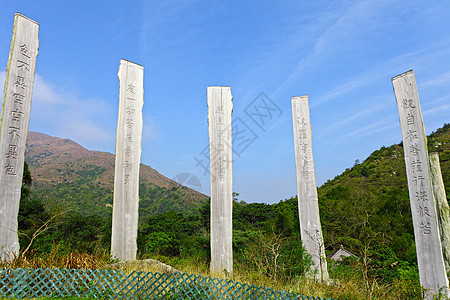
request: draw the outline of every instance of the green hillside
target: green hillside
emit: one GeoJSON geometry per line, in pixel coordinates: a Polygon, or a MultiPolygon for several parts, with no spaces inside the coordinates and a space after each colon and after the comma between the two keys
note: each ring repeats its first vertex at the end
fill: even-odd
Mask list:
{"type": "MultiPolygon", "coordinates": [[[[112,211],[114,182],[114,155],[107,152],[91,151],[68,139],[62,139],[35,132],[29,132],[27,143],[26,160],[33,178],[32,197],[38,199],[48,207],[54,210],[71,210],[86,215],[96,214],[104,218],[110,216],[112,211]]],[[[165,177],[149,166],[141,164],[140,170],[139,205],[140,221],[145,218],[172,210],[179,212],[190,213],[197,209],[207,200],[206,196],[165,177]]]]}
{"type": "MultiPolygon", "coordinates": [[[[403,148],[401,143],[376,150],[362,163],[356,162],[354,166],[345,170],[342,174],[327,182],[318,189],[321,219],[327,245],[331,249],[343,244],[350,248],[359,249],[367,243],[382,243],[389,246],[401,256],[414,253],[413,249],[413,238],[412,220],[410,208],[403,148]]],[[[450,192],[450,124],[445,124],[443,128],[439,129],[428,137],[429,152],[438,152],[448,199],[450,192]]]]}

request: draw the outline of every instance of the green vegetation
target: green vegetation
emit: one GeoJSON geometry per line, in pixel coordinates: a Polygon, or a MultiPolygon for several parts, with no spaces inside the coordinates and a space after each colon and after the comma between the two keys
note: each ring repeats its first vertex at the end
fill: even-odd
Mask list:
{"type": "MultiPolygon", "coordinates": [[[[234,273],[223,276],[239,281],[308,295],[344,299],[420,299],[423,292],[420,288],[402,145],[398,144],[377,150],[361,163],[357,161],[354,166],[319,188],[319,204],[327,254],[334,252],[342,245],[358,257],[345,260],[341,263],[328,261],[329,272],[333,280],[327,286],[307,279],[303,276],[310,265],[310,260],[302,248],[299,233],[297,198],[293,197],[275,204],[249,203],[235,199],[233,206],[233,231],[234,273]]],[[[22,259],[15,262],[16,266],[45,266],[58,264],[76,266],[83,264],[102,268],[108,263],[111,223],[111,211],[94,215],[86,215],[86,210],[67,211],[56,205],[43,205],[41,194],[28,191],[32,178],[25,181],[21,203],[19,221],[22,250],[30,245],[22,259]]],[[[147,212],[140,220],[138,246],[140,258],[156,258],[184,272],[209,275],[208,266],[210,258],[209,239],[209,202],[189,211],[181,211],[178,206],[182,201],[183,194],[180,188],[166,189],[141,185],[141,194],[151,199],[145,203],[141,201],[141,210],[147,212]],[[170,210],[174,202],[176,209],[170,210]]],[[[450,175],[450,125],[446,124],[428,138],[430,150],[439,152],[444,181],[449,197],[450,175]]],[[[90,173],[86,173],[72,186],[78,186],[77,199],[105,197],[89,179],[90,173]]],[[[50,193],[53,197],[69,197],[69,191],[59,191],[57,184],[50,193]]]]}
{"type": "MultiPolygon", "coordinates": [[[[71,180],[65,179],[61,182],[54,182],[51,184],[36,183],[33,187],[33,198],[42,200],[49,209],[69,208],[79,212],[84,215],[96,214],[106,219],[112,212],[113,194],[113,188],[101,182],[102,175],[105,169],[94,165],[84,165],[81,170],[76,171],[72,164],[66,164],[66,169],[63,171],[58,169],[59,172],[63,172],[64,176],[72,178],[71,180]]],[[[168,188],[157,186],[153,184],[140,183],[140,201],[139,212],[141,221],[147,217],[173,210],[179,212],[191,212],[207,199],[197,199],[198,195],[191,195],[190,190],[182,186],[168,188]]]]}

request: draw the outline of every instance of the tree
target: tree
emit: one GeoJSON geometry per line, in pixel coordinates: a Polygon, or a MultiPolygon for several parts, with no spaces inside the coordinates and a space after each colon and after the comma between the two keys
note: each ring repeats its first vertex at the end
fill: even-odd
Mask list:
{"type": "Polygon", "coordinates": [[[21,200],[29,197],[31,192],[30,188],[31,188],[32,183],[32,179],[31,174],[29,170],[28,165],[25,161],[24,163],[24,167],[22,183],[21,190],[21,200]]]}
{"type": "Polygon", "coordinates": [[[55,232],[55,237],[57,241],[62,242],[66,250],[71,251],[93,253],[98,244],[101,239],[104,221],[100,216],[96,215],[84,216],[77,212],[70,212],[63,216],[63,217],[55,232]]]}

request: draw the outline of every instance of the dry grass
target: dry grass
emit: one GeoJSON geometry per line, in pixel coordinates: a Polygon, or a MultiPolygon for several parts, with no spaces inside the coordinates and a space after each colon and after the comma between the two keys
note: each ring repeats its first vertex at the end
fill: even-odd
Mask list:
{"type": "Polygon", "coordinates": [[[363,281],[358,275],[356,271],[351,278],[347,276],[339,278],[333,278],[327,283],[323,283],[303,276],[289,279],[274,279],[243,266],[235,265],[233,274],[227,274],[223,273],[215,274],[210,274],[207,261],[193,258],[185,259],[158,257],[158,259],[178,269],[184,273],[215,277],[221,279],[226,279],[257,286],[261,286],[275,290],[279,290],[286,291],[307,296],[322,297],[326,299],[377,299],[396,299],[394,300],[420,299],[417,295],[417,291],[412,292],[413,287],[404,282],[399,282],[390,285],[380,284],[377,280],[363,281]]]}
{"type": "Polygon", "coordinates": [[[83,253],[75,253],[59,254],[57,248],[51,253],[46,256],[19,257],[10,263],[0,263],[0,268],[35,268],[100,269],[119,269],[128,274],[134,271],[142,272],[163,273],[171,273],[179,270],[183,273],[214,277],[221,279],[225,279],[257,286],[261,286],[275,290],[282,290],[306,296],[310,296],[337,299],[417,299],[417,296],[409,296],[409,289],[406,283],[398,282],[391,285],[382,285],[375,280],[364,282],[356,276],[352,277],[333,279],[327,284],[303,277],[287,279],[274,279],[240,265],[236,265],[233,274],[221,273],[212,275],[209,271],[208,262],[203,259],[196,258],[182,259],[178,258],[156,257],[157,260],[143,260],[129,263],[111,264],[107,253],[101,253],[94,255],[83,253]]]}
{"type": "Polygon", "coordinates": [[[35,269],[40,268],[44,269],[47,268],[53,269],[57,268],[62,269],[104,269],[107,264],[107,256],[100,254],[95,255],[84,253],[78,253],[74,252],[63,254],[58,253],[58,249],[56,247],[50,254],[43,256],[31,254],[27,256],[20,255],[12,261],[8,263],[6,262],[0,262],[0,268],[12,268],[10,269],[22,268],[26,269],[31,268],[35,269]]]}

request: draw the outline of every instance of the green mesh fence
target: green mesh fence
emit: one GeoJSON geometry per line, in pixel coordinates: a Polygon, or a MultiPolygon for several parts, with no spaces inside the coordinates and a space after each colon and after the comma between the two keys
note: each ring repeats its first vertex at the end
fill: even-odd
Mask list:
{"type": "Polygon", "coordinates": [[[124,299],[274,299],[299,299],[324,300],[324,298],[302,296],[282,291],[235,282],[229,280],[178,273],[172,274],[136,272],[127,275],[120,271],[107,270],[59,269],[6,269],[0,271],[0,296],[8,298],[59,297],[75,297],[113,299],[117,298],[124,299]]]}

